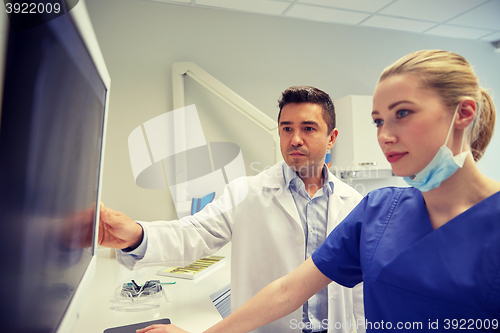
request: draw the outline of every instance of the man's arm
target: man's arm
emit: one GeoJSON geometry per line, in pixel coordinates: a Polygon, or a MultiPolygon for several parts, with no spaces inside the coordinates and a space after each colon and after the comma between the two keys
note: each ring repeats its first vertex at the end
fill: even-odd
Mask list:
{"type": "Polygon", "coordinates": [[[141,226],[126,215],[120,212],[115,211],[109,208],[105,208],[101,202],[100,212],[99,231],[99,245],[112,248],[121,249],[129,248],[133,249],[140,245],[143,237],[143,230],[141,226]]]}
{"type": "MultiPolygon", "coordinates": [[[[233,333],[248,332],[278,319],[292,312],[301,306],[313,295],[328,285],[331,281],[329,278],[322,274],[313,262],[311,258],[309,258],[295,270],[289,274],[271,283],[263,289],[246,303],[222,321],[205,331],[205,333],[228,332],[233,333]]],[[[137,333],[155,332],[164,333],[185,332],[174,325],[154,325],[137,331],[137,333]]]]}
{"type": "MultiPolygon", "coordinates": [[[[200,258],[214,253],[231,239],[234,220],[234,207],[233,203],[234,195],[237,191],[230,191],[226,188],[220,197],[206,206],[199,212],[190,216],[186,216],[179,220],[165,221],[155,221],[147,223],[136,222],[124,214],[102,206],[102,213],[100,217],[99,234],[99,244],[104,246],[124,250],[116,253],[118,261],[130,270],[153,265],[184,266],[200,258]]],[[[242,181],[246,183],[246,178],[236,183],[236,190],[242,181]]]]}

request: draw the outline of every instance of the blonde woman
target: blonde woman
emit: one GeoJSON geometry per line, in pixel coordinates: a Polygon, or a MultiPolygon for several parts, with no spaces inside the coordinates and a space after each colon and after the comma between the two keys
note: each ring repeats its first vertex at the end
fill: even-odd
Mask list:
{"type": "MultiPolygon", "coordinates": [[[[478,80],[467,61],[459,55],[443,51],[419,51],[406,56],[384,70],[374,93],[372,118],[377,127],[378,141],[395,174],[404,177],[411,188],[384,188],[371,192],[329,236],[325,242],[308,260],[292,273],[272,283],[230,316],[205,332],[246,332],[291,312],[332,281],[348,287],[364,282],[365,323],[353,323],[353,327],[366,327],[367,332],[398,330],[441,332],[451,330],[500,331],[500,183],[482,175],[476,164],[483,154],[492,135],[495,121],[495,109],[490,97],[478,84],[478,80]]],[[[147,328],[138,332],[173,332],[182,331],[173,326],[147,328]]],[[[329,331],[336,331],[335,323],[328,323],[329,331]]]]}

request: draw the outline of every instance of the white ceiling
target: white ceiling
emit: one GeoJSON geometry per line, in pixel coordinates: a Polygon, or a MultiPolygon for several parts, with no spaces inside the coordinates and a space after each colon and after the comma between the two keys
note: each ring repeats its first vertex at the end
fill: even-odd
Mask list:
{"type": "Polygon", "coordinates": [[[182,4],[199,7],[206,7],[243,12],[285,17],[338,24],[383,28],[456,38],[472,39],[492,42],[500,41],[500,0],[150,0],[171,3],[182,4]]]}

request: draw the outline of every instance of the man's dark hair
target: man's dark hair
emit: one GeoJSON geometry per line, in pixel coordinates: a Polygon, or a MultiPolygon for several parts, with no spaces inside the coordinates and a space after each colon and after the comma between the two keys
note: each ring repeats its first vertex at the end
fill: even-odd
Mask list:
{"type": "Polygon", "coordinates": [[[278,124],[279,123],[282,109],[286,105],[292,103],[313,103],[321,106],[323,110],[323,118],[328,128],[328,134],[336,127],[336,119],[334,106],[330,96],[325,92],[312,86],[293,86],[282,92],[282,97],[278,100],[279,104],[278,124]]]}

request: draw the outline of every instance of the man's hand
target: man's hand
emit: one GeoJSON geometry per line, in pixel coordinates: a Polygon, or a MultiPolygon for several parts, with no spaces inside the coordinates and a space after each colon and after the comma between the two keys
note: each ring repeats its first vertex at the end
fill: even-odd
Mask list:
{"type": "Polygon", "coordinates": [[[130,247],[134,248],[141,244],[143,236],[143,231],[141,226],[123,213],[115,211],[109,208],[105,208],[101,202],[100,209],[99,234],[99,245],[112,248],[123,249],[130,247]]]}
{"type": "Polygon", "coordinates": [[[164,325],[156,324],[158,325],[152,325],[142,329],[137,330],[136,333],[189,333],[185,331],[172,324],[164,325]]]}
{"type": "Polygon", "coordinates": [[[63,218],[57,225],[61,232],[59,235],[61,245],[62,245],[69,249],[80,249],[92,246],[93,240],[93,227],[95,212],[95,203],[90,208],[72,213],[72,214],[63,218]]]}

